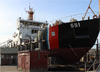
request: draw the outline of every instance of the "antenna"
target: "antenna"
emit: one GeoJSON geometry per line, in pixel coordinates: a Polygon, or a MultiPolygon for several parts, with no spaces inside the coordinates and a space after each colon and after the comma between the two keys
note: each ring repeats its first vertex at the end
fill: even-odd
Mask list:
{"type": "Polygon", "coordinates": [[[30,7],[31,3],[30,5],[31,0],[29,2],[29,10],[30,8],[30,7]]]}

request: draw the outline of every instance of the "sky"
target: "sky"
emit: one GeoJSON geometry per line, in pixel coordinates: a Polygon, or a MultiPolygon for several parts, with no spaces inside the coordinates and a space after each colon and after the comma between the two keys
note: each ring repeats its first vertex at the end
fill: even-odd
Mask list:
{"type": "MultiPolygon", "coordinates": [[[[16,32],[17,24],[17,20],[20,16],[23,19],[27,19],[27,15],[26,11],[28,10],[29,6],[30,3],[30,7],[33,8],[34,12],[35,12],[34,16],[34,20],[41,21],[49,21],[47,22],[51,23],[56,20],[58,20],[64,18],[66,18],[63,20],[67,21],[69,18],[67,17],[70,17],[70,19],[73,15],[82,14],[82,15],[78,17],[81,17],[83,15],[84,17],[84,14],[81,13],[85,13],[90,1],[91,0],[0,0],[0,43],[5,41],[11,38],[12,37],[14,32],[16,32]]],[[[91,6],[91,7],[96,13],[97,14],[98,14],[99,8],[98,4],[98,0],[93,0],[91,6]]]]}

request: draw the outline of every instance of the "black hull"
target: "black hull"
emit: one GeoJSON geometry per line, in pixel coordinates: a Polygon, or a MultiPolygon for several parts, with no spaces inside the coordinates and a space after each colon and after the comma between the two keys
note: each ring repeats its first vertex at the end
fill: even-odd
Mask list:
{"type": "Polygon", "coordinates": [[[78,48],[85,47],[83,48],[87,47],[91,48],[94,44],[96,40],[99,33],[99,19],[95,19],[91,20],[81,21],[70,23],[66,23],[59,25],[59,46],[60,44],[59,48],[66,48],[64,47],[71,48],[78,48]],[[71,25],[74,25],[74,27],[71,27],[71,25]],[[77,25],[75,28],[75,23],[77,25]]]}
{"type": "Polygon", "coordinates": [[[91,49],[93,45],[94,45],[96,40],[99,33],[100,27],[99,29],[100,25],[100,19],[99,18],[90,20],[79,21],[66,23],[58,24],[60,25],[51,26],[48,28],[47,28],[44,30],[43,31],[40,36],[40,43],[41,47],[40,45],[41,48],[39,49],[44,50],[54,51],[56,53],[53,55],[57,55],[56,58],[57,58],[56,62],[64,64],[63,63],[63,62],[67,64],[75,63],[79,61],[81,57],[82,57],[87,53],[89,49],[91,49]],[[43,43],[42,40],[45,40],[43,43]],[[63,60],[60,60],[61,59],[63,60]]]}

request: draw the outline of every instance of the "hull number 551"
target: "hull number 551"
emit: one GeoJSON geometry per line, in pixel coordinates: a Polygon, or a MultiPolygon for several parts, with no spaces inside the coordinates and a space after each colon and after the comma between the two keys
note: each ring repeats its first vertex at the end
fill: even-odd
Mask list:
{"type": "Polygon", "coordinates": [[[71,28],[76,28],[80,27],[80,23],[74,23],[70,24],[71,28]]]}

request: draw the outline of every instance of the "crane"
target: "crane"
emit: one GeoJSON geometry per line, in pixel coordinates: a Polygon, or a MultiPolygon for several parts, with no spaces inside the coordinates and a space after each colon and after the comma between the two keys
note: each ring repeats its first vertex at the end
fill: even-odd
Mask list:
{"type": "MultiPolygon", "coordinates": [[[[92,0],[90,0],[90,2],[85,14],[83,18],[82,16],[82,20],[84,20],[87,14],[89,9],[91,10],[94,15],[93,18],[95,18],[96,17],[97,19],[97,15],[95,13],[92,9],[91,6],[92,0]]],[[[99,0],[99,4],[100,3],[100,0],[99,0]]],[[[99,5],[99,6],[100,6],[100,5],[99,5]]]]}

